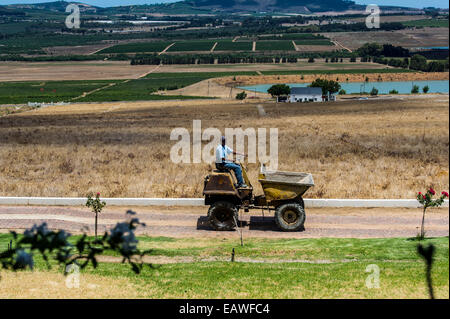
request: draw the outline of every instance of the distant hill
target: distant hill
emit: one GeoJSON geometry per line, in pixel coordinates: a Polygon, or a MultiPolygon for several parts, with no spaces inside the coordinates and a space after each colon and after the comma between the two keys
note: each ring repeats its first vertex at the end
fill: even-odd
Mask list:
{"type": "Polygon", "coordinates": [[[188,0],[183,2],[189,3],[194,7],[199,8],[229,11],[258,11],[275,12],[288,12],[305,13],[312,12],[335,11],[344,11],[354,7],[362,7],[354,4],[354,1],[346,0],[188,0]]]}
{"type": "MultiPolygon", "coordinates": [[[[6,10],[38,10],[56,12],[64,12],[69,3],[79,4],[81,12],[96,14],[125,14],[148,13],[177,14],[203,14],[223,12],[234,13],[255,13],[266,12],[270,13],[277,12],[306,14],[310,13],[330,11],[339,12],[350,10],[365,11],[365,6],[359,5],[350,0],[187,0],[161,4],[143,5],[137,5],[103,8],[94,6],[75,1],[58,1],[34,4],[19,4],[3,6],[0,5],[0,10],[7,14],[6,10]]],[[[382,9],[388,8],[381,5],[382,9]]]]}
{"type": "Polygon", "coordinates": [[[101,8],[79,2],[73,1],[75,2],[69,1],[71,2],[61,1],[50,2],[33,4],[18,4],[3,6],[6,8],[18,10],[21,9],[44,10],[48,11],[65,12],[67,6],[71,3],[77,4],[80,8],[80,12],[96,12],[101,8]]]}

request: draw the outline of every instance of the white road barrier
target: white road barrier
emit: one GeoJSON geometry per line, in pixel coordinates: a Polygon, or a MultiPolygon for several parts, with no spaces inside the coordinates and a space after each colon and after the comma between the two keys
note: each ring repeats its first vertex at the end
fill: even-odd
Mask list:
{"type": "MultiPolygon", "coordinates": [[[[342,208],[346,207],[367,208],[417,208],[422,207],[416,199],[304,199],[306,207],[326,208],[342,208]]],[[[109,206],[204,206],[204,198],[107,198],[103,199],[109,206]]],[[[87,198],[68,198],[46,197],[0,197],[0,205],[17,205],[56,206],[76,206],[85,205],[87,198]]],[[[449,207],[449,201],[445,200],[443,207],[449,207]]]]}

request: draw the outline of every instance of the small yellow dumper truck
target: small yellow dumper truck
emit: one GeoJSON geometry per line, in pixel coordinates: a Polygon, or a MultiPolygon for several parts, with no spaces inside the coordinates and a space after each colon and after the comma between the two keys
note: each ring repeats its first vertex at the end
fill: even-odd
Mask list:
{"type": "Polygon", "coordinates": [[[244,180],[248,187],[246,188],[237,188],[234,175],[229,170],[225,169],[215,170],[205,178],[203,194],[205,197],[205,205],[210,206],[208,213],[208,219],[211,225],[215,230],[222,231],[227,231],[232,230],[237,226],[238,214],[239,210],[243,208],[246,213],[251,209],[275,210],[275,221],[280,230],[285,231],[299,231],[304,229],[305,215],[304,202],[302,196],[310,187],[314,186],[314,181],[312,175],[307,173],[301,173],[277,171],[268,171],[262,164],[259,176],[259,180],[265,195],[254,196],[252,185],[242,164],[238,164],[241,165],[244,180]]]}

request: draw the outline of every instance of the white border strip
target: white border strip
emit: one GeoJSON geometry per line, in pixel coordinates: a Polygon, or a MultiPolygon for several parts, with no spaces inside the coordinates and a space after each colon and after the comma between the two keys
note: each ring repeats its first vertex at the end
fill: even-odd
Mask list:
{"type": "MultiPolygon", "coordinates": [[[[356,207],[363,208],[417,208],[422,207],[416,199],[304,199],[306,207],[312,207],[321,208],[325,207],[330,208],[356,207]]],[[[110,206],[204,206],[204,198],[113,198],[102,199],[110,206]]],[[[85,205],[87,198],[68,198],[46,197],[0,197],[0,205],[26,205],[49,206],[76,206],[85,205]]],[[[449,201],[445,200],[443,207],[449,207],[449,201]]]]}

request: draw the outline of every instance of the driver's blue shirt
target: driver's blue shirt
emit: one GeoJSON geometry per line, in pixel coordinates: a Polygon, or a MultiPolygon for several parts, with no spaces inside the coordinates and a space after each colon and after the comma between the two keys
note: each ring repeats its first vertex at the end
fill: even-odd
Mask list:
{"type": "MultiPolygon", "coordinates": [[[[225,146],[219,145],[216,150],[216,163],[222,163],[222,159],[224,158],[226,159],[229,154],[233,154],[233,150],[226,145],[225,146]]],[[[229,162],[225,160],[224,164],[225,163],[229,163],[229,162]]]]}

